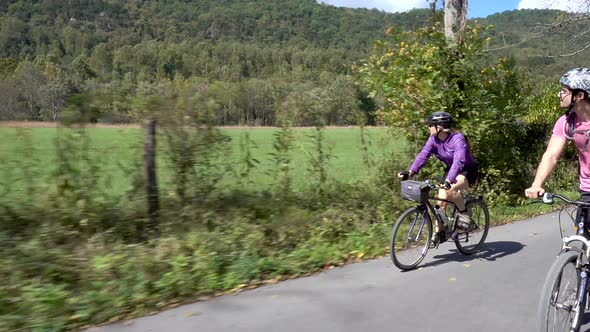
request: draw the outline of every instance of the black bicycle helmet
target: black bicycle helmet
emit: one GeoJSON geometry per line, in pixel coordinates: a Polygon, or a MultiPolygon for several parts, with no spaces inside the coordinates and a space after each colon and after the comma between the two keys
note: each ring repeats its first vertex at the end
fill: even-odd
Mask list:
{"type": "Polygon", "coordinates": [[[453,124],[453,120],[452,116],[448,113],[443,111],[438,111],[431,114],[431,115],[427,117],[426,122],[430,125],[438,125],[446,129],[450,128],[453,124]]]}

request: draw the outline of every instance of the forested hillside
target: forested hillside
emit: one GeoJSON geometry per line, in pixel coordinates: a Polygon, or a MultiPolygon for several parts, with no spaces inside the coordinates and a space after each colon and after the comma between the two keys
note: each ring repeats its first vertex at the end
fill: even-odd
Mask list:
{"type": "Polygon", "coordinates": [[[584,47],[590,42],[590,38],[587,34],[590,20],[585,14],[575,15],[556,10],[515,10],[491,15],[484,19],[479,19],[471,23],[494,27],[490,32],[492,39],[488,49],[500,56],[513,57],[519,66],[529,70],[533,78],[550,78],[554,80],[567,69],[577,66],[581,67],[590,66],[587,51],[583,51],[584,47]]]}
{"type": "MultiPolygon", "coordinates": [[[[94,99],[91,121],[133,121],[138,112],[136,100],[155,94],[163,80],[187,80],[215,102],[216,125],[276,125],[278,121],[287,120],[294,125],[311,125],[315,124],[344,125],[374,123],[374,102],[358,89],[349,75],[353,63],[366,57],[374,40],[383,38],[385,29],[392,25],[407,30],[432,24],[432,12],[426,9],[394,14],[374,10],[338,8],[308,0],[216,0],[121,1],[109,0],[80,1],[76,0],[10,0],[0,2],[0,119],[58,120],[70,97],[83,91],[94,99]]],[[[495,26],[489,48],[502,55],[514,56],[518,65],[534,69],[539,65],[548,65],[550,70],[542,69],[543,74],[555,75],[572,62],[538,56],[546,54],[547,36],[536,35],[534,39],[526,39],[561,14],[557,11],[522,10],[498,14],[470,23],[495,26]]]]}

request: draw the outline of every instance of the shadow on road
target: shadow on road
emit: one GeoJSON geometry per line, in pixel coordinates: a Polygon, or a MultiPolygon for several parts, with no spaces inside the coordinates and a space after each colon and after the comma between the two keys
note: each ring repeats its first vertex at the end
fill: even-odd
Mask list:
{"type": "Polygon", "coordinates": [[[508,241],[497,241],[495,242],[484,243],[481,251],[473,255],[467,256],[462,254],[455,249],[450,252],[451,253],[432,256],[433,260],[418,266],[418,268],[423,268],[435,266],[449,262],[464,262],[476,260],[485,260],[492,261],[518,252],[524,248],[524,245],[518,242],[508,241]]]}

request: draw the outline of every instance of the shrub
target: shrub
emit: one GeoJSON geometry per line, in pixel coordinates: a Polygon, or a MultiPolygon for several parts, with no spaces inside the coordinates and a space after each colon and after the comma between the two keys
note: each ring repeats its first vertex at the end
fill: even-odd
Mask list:
{"type": "Polygon", "coordinates": [[[515,69],[514,62],[509,59],[495,59],[483,49],[487,41],[483,39],[480,27],[468,27],[465,33],[465,42],[459,45],[449,45],[440,26],[407,32],[392,28],[388,30],[388,39],[375,42],[371,56],[356,68],[357,79],[380,103],[379,117],[380,121],[404,133],[414,147],[415,155],[420,150],[428,135],[424,120],[433,111],[446,111],[452,114],[455,120],[455,127],[466,134],[475,156],[479,163],[480,172],[485,180],[493,186],[495,193],[511,195],[522,192],[527,166],[523,157],[526,152],[519,148],[519,142],[525,140],[527,134],[518,120],[526,110],[525,97],[529,88],[515,69]]]}

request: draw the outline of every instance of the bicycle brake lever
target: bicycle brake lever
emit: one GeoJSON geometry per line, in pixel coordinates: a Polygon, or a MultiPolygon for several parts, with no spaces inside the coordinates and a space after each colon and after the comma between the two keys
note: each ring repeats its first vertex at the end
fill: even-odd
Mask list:
{"type": "Polygon", "coordinates": [[[554,202],[553,198],[553,194],[549,193],[544,193],[542,197],[542,202],[546,204],[552,204],[554,202]]]}

